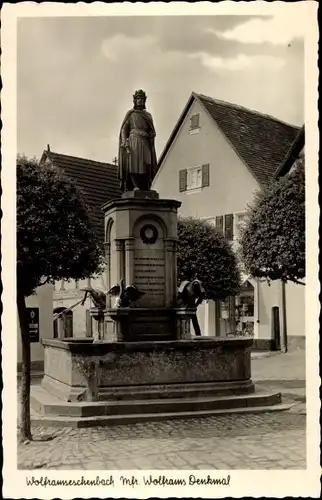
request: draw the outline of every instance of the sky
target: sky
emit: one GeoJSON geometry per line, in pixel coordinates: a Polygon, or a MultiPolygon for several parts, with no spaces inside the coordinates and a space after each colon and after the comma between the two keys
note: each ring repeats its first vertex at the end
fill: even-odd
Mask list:
{"type": "Polygon", "coordinates": [[[49,143],[52,151],[110,163],[117,154],[120,126],[125,114],[133,105],[132,97],[135,90],[141,88],[147,92],[147,110],[152,113],[156,130],[156,149],[159,156],[192,91],[237,104],[268,114],[295,125],[303,125],[304,118],[304,43],[300,25],[281,14],[274,16],[169,16],[20,18],[18,23],[17,72],[17,113],[18,153],[39,158],[49,143]]]}

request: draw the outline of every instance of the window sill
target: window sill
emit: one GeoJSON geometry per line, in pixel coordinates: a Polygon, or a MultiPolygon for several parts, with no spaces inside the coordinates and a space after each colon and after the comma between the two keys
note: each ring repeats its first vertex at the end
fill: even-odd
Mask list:
{"type": "Polygon", "coordinates": [[[191,194],[198,193],[202,191],[202,187],[197,187],[199,188],[189,188],[184,192],[187,194],[191,194]]]}
{"type": "Polygon", "coordinates": [[[199,133],[200,129],[200,127],[192,129],[189,129],[189,134],[191,135],[199,133]]]}

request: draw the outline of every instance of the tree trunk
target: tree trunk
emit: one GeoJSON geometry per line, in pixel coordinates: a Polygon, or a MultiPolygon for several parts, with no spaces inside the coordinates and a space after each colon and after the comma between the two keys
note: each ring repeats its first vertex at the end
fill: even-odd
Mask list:
{"type": "Polygon", "coordinates": [[[18,290],[17,295],[17,303],[20,327],[21,334],[22,356],[22,372],[21,377],[20,400],[20,410],[19,433],[19,438],[21,442],[32,439],[31,433],[30,410],[30,380],[31,376],[30,372],[31,366],[30,341],[28,329],[27,310],[26,311],[25,297],[18,290]]]}
{"type": "Polygon", "coordinates": [[[286,302],[286,294],[285,283],[283,282],[281,283],[282,307],[282,320],[281,351],[284,353],[288,352],[287,331],[287,323],[286,302]]]}

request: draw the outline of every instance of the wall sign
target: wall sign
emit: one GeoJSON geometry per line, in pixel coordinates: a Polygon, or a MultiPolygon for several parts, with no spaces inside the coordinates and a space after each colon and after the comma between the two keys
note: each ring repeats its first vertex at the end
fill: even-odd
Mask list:
{"type": "Polygon", "coordinates": [[[29,334],[30,342],[39,342],[39,308],[35,308],[29,307],[28,309],[27,307],[28,326],[28,330],[29,334]]]}

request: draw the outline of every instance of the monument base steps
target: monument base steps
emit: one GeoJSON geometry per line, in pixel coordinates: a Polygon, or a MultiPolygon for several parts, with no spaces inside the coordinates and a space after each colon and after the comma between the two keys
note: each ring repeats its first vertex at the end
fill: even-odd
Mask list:
{"type": "Polygon", "coordinates": [[[99,401],[122,400],[154,399],[167,398],[177,398],[219,396],[240,395],[254,393],[255,387],[251,380],[242,381],[189,383],[161,385],[157,384],[151,385],[146,385],[111,387],[106,387],[100,388],[99,397],[99,401]]]}
{"type": "Polygon", "coordinates": [[[33,386],[31,392],[31,405],[35,413],[32,418],[32,422],[43,425],[80,428],[84,427],[117,425],[150,421],[158,421],[172,419],[180,419],[239,413],[255,413],[288,410],[292,405],[281,404],[281,393],[270,394],[259,392],[255,394],[205,397],[142,399],[123,401],[116,400],[92,402],[77,402],[67,403],[51,395],[41,387],[33,386]]]}

